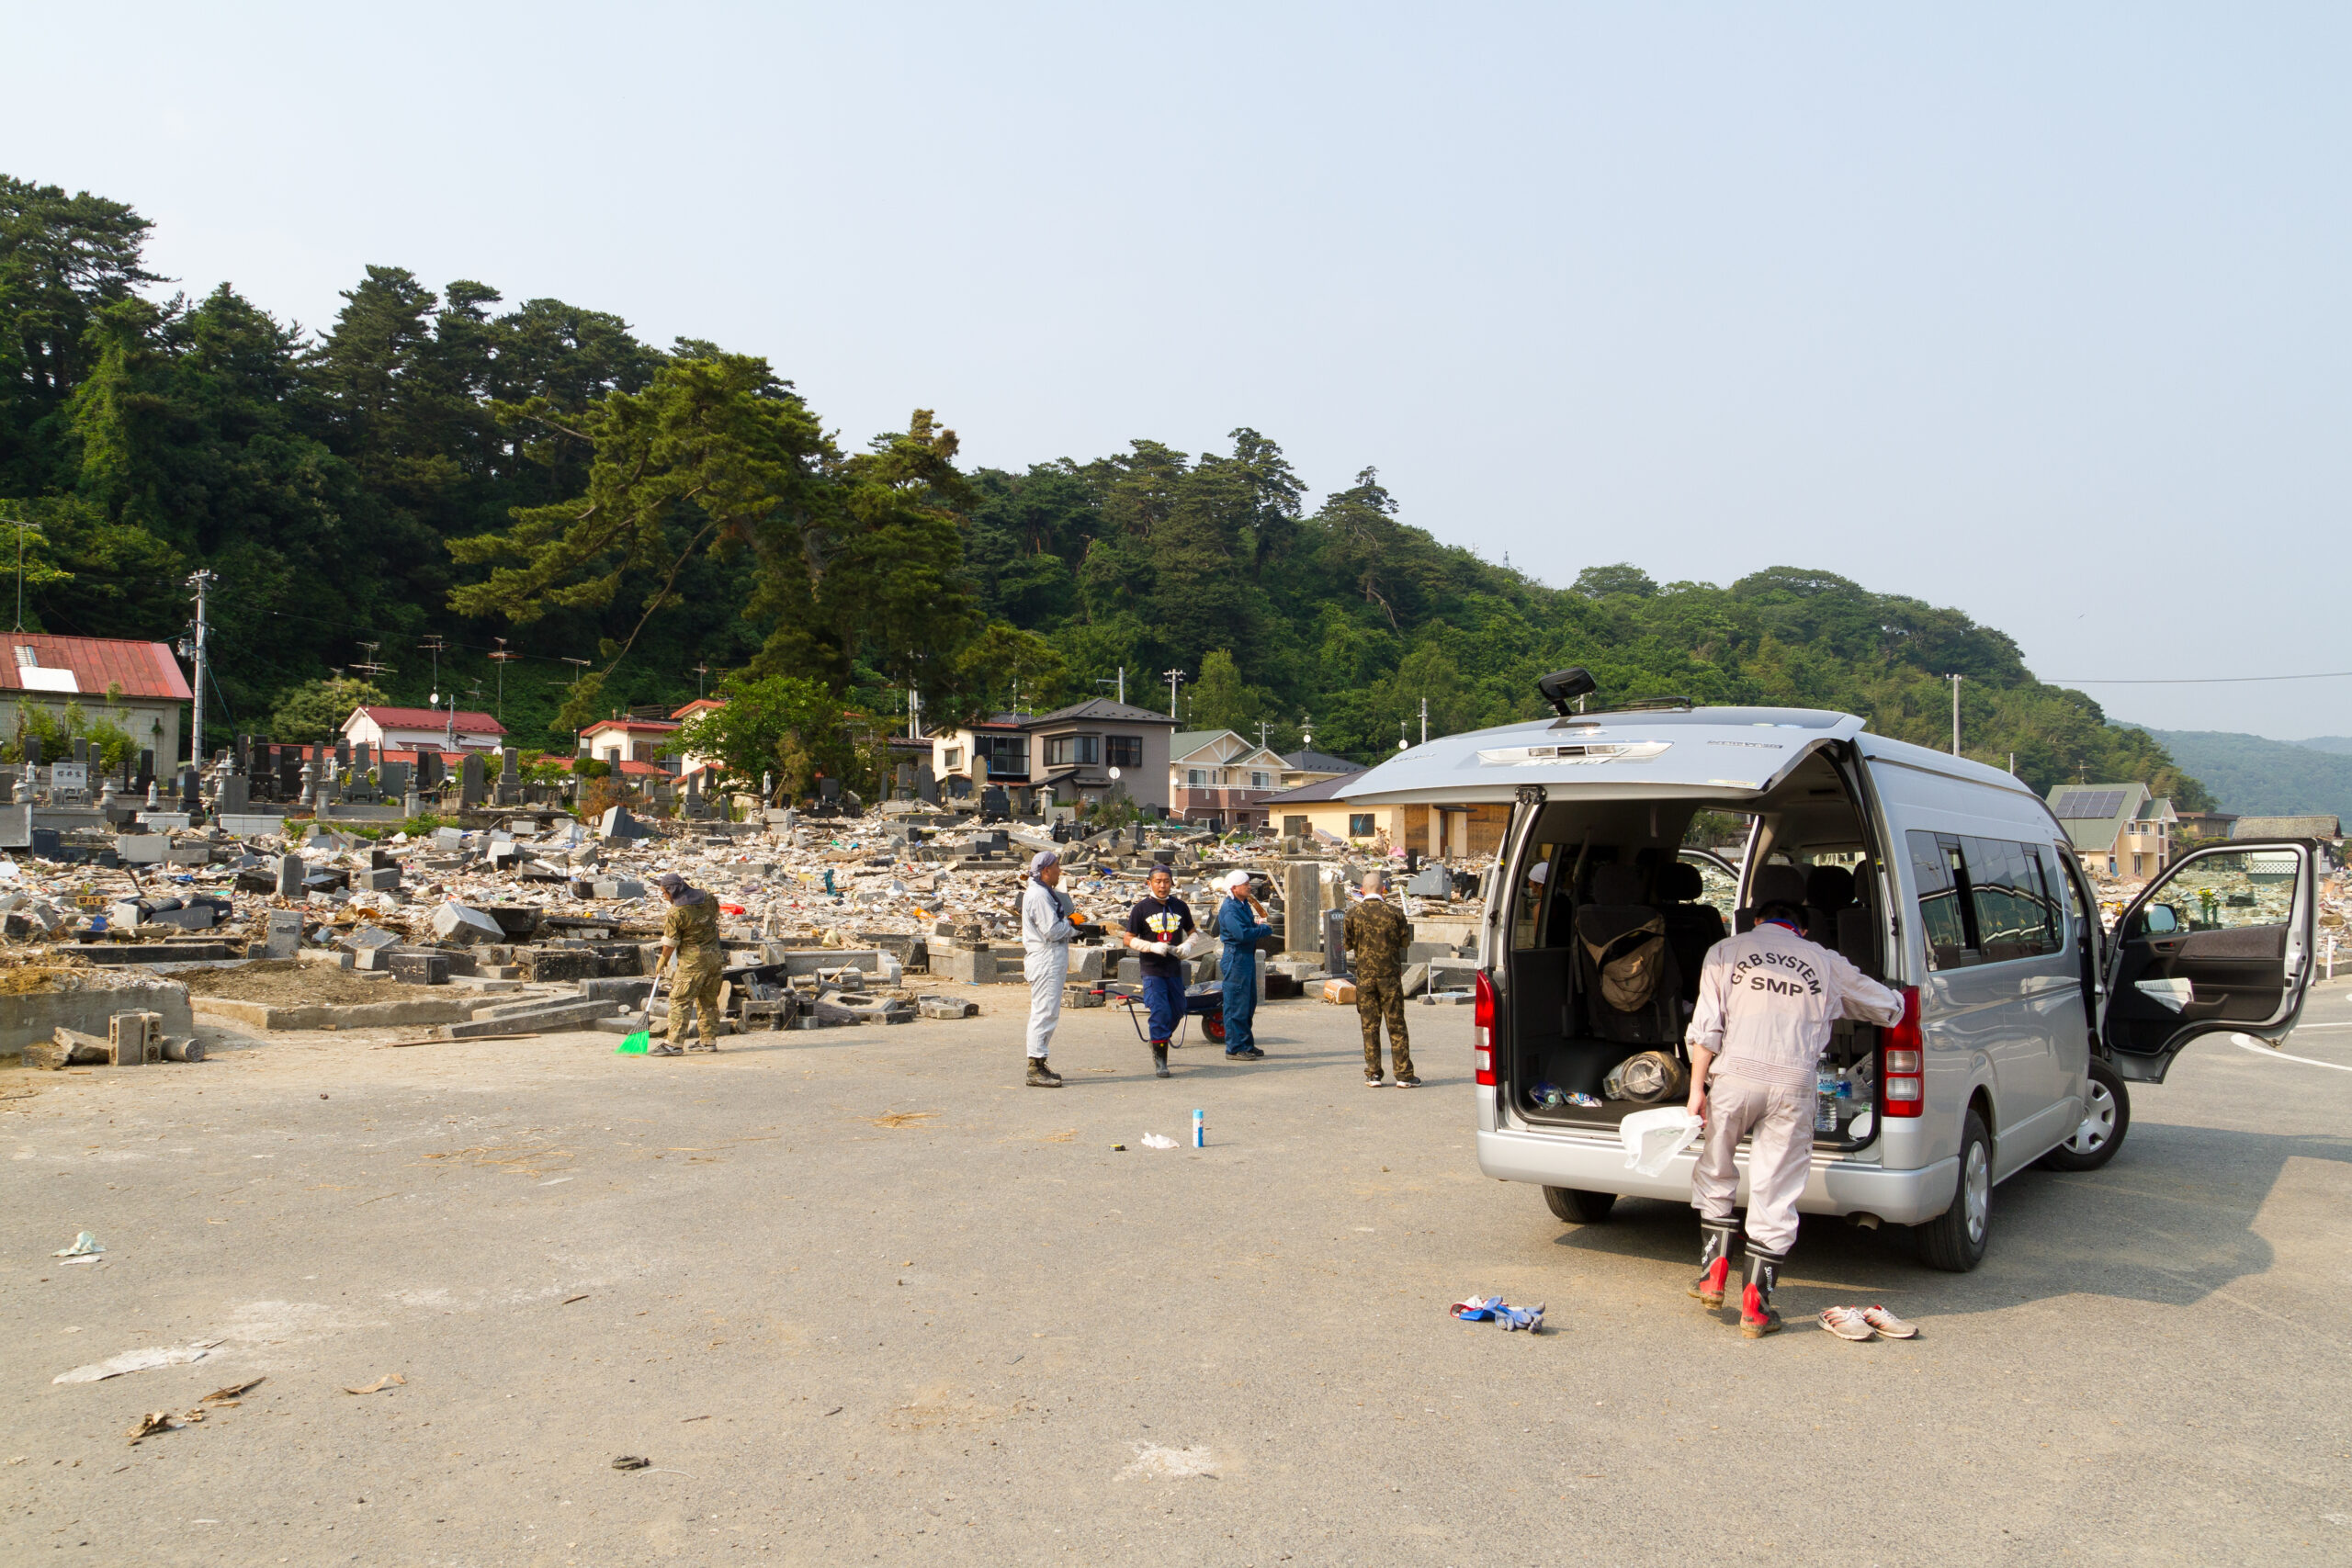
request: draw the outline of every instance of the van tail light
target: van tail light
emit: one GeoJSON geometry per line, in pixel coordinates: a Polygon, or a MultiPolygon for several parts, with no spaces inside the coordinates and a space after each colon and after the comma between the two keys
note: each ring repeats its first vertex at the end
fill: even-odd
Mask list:
{"type": "Polygon", "coordinates": [[[1476,973],[1474,1005],[1474,1062],[1476,1084],[1492,1087],[1498,1082],[1494,1062],[1494,1022],[1495,1002],[1494,992],[1487,974],[1482,969],[1476,973]]]}
{"type": "Polygon", "coordinates": [[[1906,987],[1902,988],[1903,1016],[1899,1022],[1883,1030],[1880,1062],[1884,1116],[1891,1118],[1918,1118],[1924,1113],[1924,1044],[1920,1019],[1920,997],[1917,987],[1906,987]]]}

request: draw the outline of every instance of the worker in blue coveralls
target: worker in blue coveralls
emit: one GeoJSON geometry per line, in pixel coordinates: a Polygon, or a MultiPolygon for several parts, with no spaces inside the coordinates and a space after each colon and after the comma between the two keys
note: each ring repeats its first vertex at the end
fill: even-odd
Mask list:
{"type": "Polygon", "coordinates": [[[1215,930],[1223,942],[1220,963],[1227,1057],[1255,1062],[1265,1055],[1254,1043],[1253,1020],[1256,1004],[1257,942],[1271,933],[1264,908],[1249,891],[1250,873],[1237,868],[1225,877],[1227,895],[1218,910],[1215,930]]]}
{"type": "Polygon", "coordinates": [[[1188,904],[1173,893],[1173,875],[1169,865],[1153,865],[1147,878],[1148,895],[1132,906],[1125,934],[1125,945],[1138,954],[1142,993],[1148,1017],[1149,1043],[1156,1077],[1169,1078],[1168,1053],[1171,1040],[1186,1013],[1182,962],[1177,947],[1197,929],[1188,904]]]}

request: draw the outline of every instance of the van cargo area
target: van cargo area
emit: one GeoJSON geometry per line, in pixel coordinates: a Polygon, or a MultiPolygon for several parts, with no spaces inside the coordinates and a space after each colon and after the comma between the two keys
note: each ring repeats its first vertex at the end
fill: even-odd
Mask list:
{"type": "MultiPolygon", "coordinates": [[[[1747,923],[1736,908],[1737,858],[1793,864],[1808,873],[1807,937],[1883,979],[1889,884],[1849,781],[1825,754],[1815,753],[1767,794],[1711,802],[1703,798],[1599,799],[1567,794],[1542,804],[1511,874],[1499,1079],[1508,1117],[1529,1127],[1612,1131],[1626,1114],[1686,1098],[1689,1065],[1683,1040],[1708,949],[1747,923]],[[1724,858],[1688,841],[1733,832],[1747,823],[1747,847],[1724,858]]],[[[1853,1022],[1838,1025],[1829,1052],[1840,1083],[1836,1132],[1817,1132],[1817,1149],[1849,1153],[1872,1143],[1882,1113],[1876,1100],[1879,1030],[1853,1022]]]]}

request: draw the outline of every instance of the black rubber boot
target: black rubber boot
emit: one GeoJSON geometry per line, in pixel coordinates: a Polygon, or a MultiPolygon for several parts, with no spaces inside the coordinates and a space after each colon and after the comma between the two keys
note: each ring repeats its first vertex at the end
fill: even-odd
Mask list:
{"type": "Polygon", "coordinates": [[[1026,1082],[1028,1087],[1060,1088],[1063,1081],[1060,1076],[1050,1068],[1046,1057],[1028,1058],[1028,1073],[1026,1082]]]}
{"type": "Polygon", "coordinates": [[[1154,1043],[1151,1047],[1154,1062],[1155,1077],[1159,1078],[1167,1078],[1170,1077],[1168,1062],[1168,1045],[1164,1043],[1154,1043]]]}
{"type": "Polygon", "coordinates": [[[1778,1269],[1786,1256],[1760,1249],[1751,1239],[1746,1246],[1746,1266],[1741,1305],[1741,1332],[1745,1337],[1758,1338],[1779,1331],[1783,1325],[1781,1316],[1771,1306],[1771,1296],[1777,1285],[1778,1269]]]}
{"type": "Polygon", "coordinates": [[[1698,1300],[1706,1310],[1720,1310],[1725,1297],[1736,1224],[1734,1220],[1712,1221],[1702,1217],[1702,1243],[1700,1275],[1690,1284],[1689,1294],[1698,1300]]]}

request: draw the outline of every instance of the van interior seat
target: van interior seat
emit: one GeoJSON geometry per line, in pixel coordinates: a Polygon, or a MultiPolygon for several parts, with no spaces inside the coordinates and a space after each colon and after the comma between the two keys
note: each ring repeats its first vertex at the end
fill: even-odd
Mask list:
{"type": "Polygon", "coordinates": [[[1673,949],[1681,976],[1683,1000],[1696,1002],[1702,968],[1707,950],[1725,937],[1723,917],[1713,907],[1698,901],[1704,890],[1700,868],[1679,860],[1660,867],[1660,908],[1669,946],[1673,949]]]}
{"type": "Polygon", "coordinates": [[[1593,900],[1577,908],[1573,921],[1576,968],[1592,1032],[1609,1041],[1648,1045],[1673,1045],[1680,1037],[1683,981],[1673,946],[1666,939],[1665,917],[1645,900],[1644,876],[1635,866],[1607,863],[1595,867],[1589,879],[1593,900]],[[1641,993],[1630,1007],[1611,999],[1611,991],[1624,992],[1623,971],[1632,971],[1641,993]]]}
{"type": "Polygon", "coordinates": [[[1840,914],[1856,902],[1856,881],[1851,870],[1837,864],[1823,864],[1811,867],[1806,877],[1806,937],[1816,943],[1842,953],[1840,914]]]}
{"type": "Polygon", "coordinates": [[[1859,901],[1837,912],[1838,951],[1865,974],[1874,979],[1883,979],[1878,959],[1878,925],[1867,902],[1859,901]]]}

